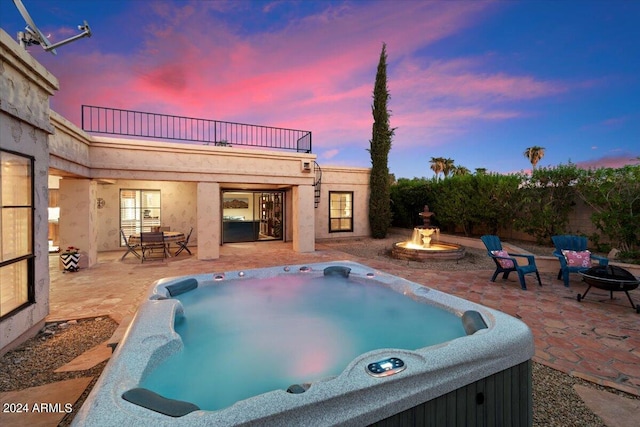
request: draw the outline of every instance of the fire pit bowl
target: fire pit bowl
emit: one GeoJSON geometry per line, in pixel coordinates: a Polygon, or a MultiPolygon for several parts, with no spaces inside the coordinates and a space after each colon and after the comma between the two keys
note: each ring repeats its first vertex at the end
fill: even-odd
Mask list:
{"type": "Polygon", "coordinates": [[[596,266],[580,273],[584,281],[589,285],[584,294],[578,294],[576,299],[580,302],[588,293],[592,286],[601,289],[609,291],[611,299],[613,299],[613,292],[618,291],[625,292],[633,308],[640,314],[640,307],[633,302],[628,292],[635,289],[640,285],[640,280],[628,271],[620,267],[611,265],[605,266],[596,266]]]}

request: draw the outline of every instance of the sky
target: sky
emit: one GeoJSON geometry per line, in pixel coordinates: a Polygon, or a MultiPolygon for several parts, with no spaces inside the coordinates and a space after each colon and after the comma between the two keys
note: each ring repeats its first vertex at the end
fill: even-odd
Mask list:
{"type": "MultiPolygon", "coordinates": [[[[523,153],[530,146],[543,146],[545,154],[537,167],[551,167],[571,162],[582,167],[617,167],[640,162],[640,0],[429,1],[407,0],[385,1],[287,1],[199,0],[195,1],[143,0],[21,0],[38,27],[54,43],[79,33],[77,26],[87,20],[93,35],[58,48],[55,56],[36,45],[26,49],[58,79],[61,87],[51,100],[51,108],[79,126],[81,104],[312,131],[313,151],[320,165],[370,167],[373,89],[382,46],[386,44],[390,123],[395,130],[387,165],[396,178],[434,177],[430,164],[431,157],[453,158],[455,165],[501,173],[528,171],[532,166],[523,153]]],[[[13,38],[26,24],[11,0],[1,0],[0,27],[13,38]]]]}

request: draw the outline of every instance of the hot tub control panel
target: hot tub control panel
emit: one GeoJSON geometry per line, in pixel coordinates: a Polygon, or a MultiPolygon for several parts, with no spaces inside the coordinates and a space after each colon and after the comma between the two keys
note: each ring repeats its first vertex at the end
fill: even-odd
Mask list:
{"type": "Polygon", "coordinates": [[[405,363],[401,359],[394,357],[389,358],[385,359],[372,363],[368,364],[366,368],[367,373],[375,377],[384,377],[395,374],[404,370],[406,367],[405,363]]]}

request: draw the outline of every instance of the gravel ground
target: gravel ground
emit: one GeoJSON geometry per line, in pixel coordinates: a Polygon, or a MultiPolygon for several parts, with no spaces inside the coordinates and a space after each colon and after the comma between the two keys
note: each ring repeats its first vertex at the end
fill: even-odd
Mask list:
{"type": "MultiPolygon", "coordinates": [[[[107,363],[102,363],[90,370],[64,373],[57,373],[53,371],[93,347],[107,340],[118,326],[111,318],[97,318],[49,324],[36,336],[0,358],[0,391],[12,391],[79,377],[91,376],[95,378],[74,406],[74,411],[65,417],[60,425],[66,426],[80,407],[107,363]]],[[[601,419],[589,410],[573,389],[574,385],[578,384],[600,390],[604,390],[628,397],[634,397],[613,389],[608,389],[568,375],[540,364],[533,363],[533,374],[534,426],[589,427],[601,427],[605,426],[601,419]]],[[[465,258],[459,261],[439,261],[432,263],[419,263],[396,260],[390,260],[411,268],[442,269],[490,269],[494,266],[483,250],[468,249],[465,258]]],[[[387,239],[379,240],[363,239],[332,242],[329,246],[352,254],[369,258],[383,257],[388,260],[387,253],[390,241],[397,241],[397,236],[392,236],[387,239]]],[[[535,253],[535,248],[523,248],[535,253]]],[[[548,248],[544,248],[544,254],[548,253],[548,248]]]]}
{"type": "Polygon", "coordinates": [[[92,319],[73,320],[66,322],[58,322],[47,324],[40,333],[13,350],[6,353],[0,360],[0,392],[19,390],[65,380],[86,377],[93,377],[94,379],[75,404],[71,413],[65,416],[59,426],[69,426],[74,414],[78,411],[106,365],[106,361],[88,370],[57,373],[54,371],[95,346],[109,339],[119,325],[109,317],[101,317],[92,319]]]}

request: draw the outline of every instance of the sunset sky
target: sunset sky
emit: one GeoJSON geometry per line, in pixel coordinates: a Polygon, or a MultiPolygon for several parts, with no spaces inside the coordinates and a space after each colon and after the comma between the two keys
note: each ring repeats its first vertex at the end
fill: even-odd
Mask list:
{"type": "MultiPolygon", "coordinates": [[[[369,145],[372,124],[371,103],[376,70],[383,41],[387,44],[391,123],[396,130],[389,158],[389,170],[398,177],[431,177],[430,157],[452,158],[458,166],[504,173],[528,170],[531,166],[522,153],[530,146],[546,147],[539,168],[572,162],[584,166],[618,166],[640,162],[640,1],[625,0],[445,1],[310,1],[280,1],[22,0],[36,24],[54,42],[69,38],[86,19],[94,35],[59,48],[56,57],[35,45],[27,49],[60,80],[60,91],[51,99],[52,108],[79,126],[81,104],[306,130],[313,132],[313,151],[322,165],[370,166],[369,145]]],[[[0,1],[0,27],[13,37],[26,25],[11,0],[0,1]]]]}

